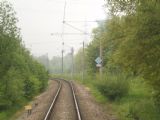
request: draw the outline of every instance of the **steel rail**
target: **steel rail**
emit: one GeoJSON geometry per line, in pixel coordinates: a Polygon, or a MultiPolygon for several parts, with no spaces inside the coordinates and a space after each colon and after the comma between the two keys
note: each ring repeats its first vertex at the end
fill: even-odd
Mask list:
{"type": "Polygon", "coordinates": [[[50,106],[44,119],[42,120],[48,120],[50,117],[50,115],[55,104],[59,94],[62,87],[62,85],[61,81],[56,80],[59,82],[59,86],[55,96],[50,106]]]}
{"type": "Polygon", "coordinates": [[[72,82],[69,82],[69,83],[71,87],[73,96],[76,109],[78,120],[82,120],[79,107],[75,93],[74,88],[72,82]]]}
{"type": "Polygon", "coordinates": [[[64,79],[61,80],[63,80],[67,82],[68,82],[69,85],[71,89],[74,101],[75,106],[78,119],[78,120],[82,120],[82,119],[79,107],[75,93],[74,88],[72,82],[68,81],[64,79]]]}
{"type": "MultiPolygon", "coordinates": [[[[72,94],[74,102],[75,108],[76,108],[76,112],[78,120],[82,120],[79,107],[75,93],[74,88],[72,82],[68,81],[64,79],[61,79],[57,80],[59,83],[59,87],[55,96],[51,104],[45,117],[43,120],[49,120],[50,119],[50,115],[55,113],[52,113],[52,110],[55,108],[53,108],[56,103],[56,101],[59,99],[57,99],[59,94],[62,87],[62,83],[61,80],[62,80],[69,84],[69,86],[71,89],[72,94]]],[[[57,77],[56,79],[58,79],[57,77]]]]}

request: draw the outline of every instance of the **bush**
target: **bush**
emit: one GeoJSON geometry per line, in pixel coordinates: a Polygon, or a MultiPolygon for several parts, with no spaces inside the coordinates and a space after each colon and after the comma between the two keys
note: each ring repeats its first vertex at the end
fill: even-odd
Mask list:
{"type": "Polygon", "coordinates": [[[111,76],[109,75],[107,76],[106,76],[104,80],[98,83],[97,83],[96,87],[97,85],[98,90],[110,100],[115,100],[120,98],[127,94],[129,90],[129,83],[124,75],[111,76]]]}
{"type": "Polygon", "coordinates": [[[154,91],[153,96],[155,104],[160,111],[160,91],[154,91]]]}
{"type": "Polygon", "coordinates": [[[131,104],[130,104],[129,108],[129,112],[127,116],[127,117],[132,119],[135,120],[159,120],[160,116],[159,112],[157,108],[152,100],[148,100],[144,99],[144,100],[137,101],[131,104]]]}

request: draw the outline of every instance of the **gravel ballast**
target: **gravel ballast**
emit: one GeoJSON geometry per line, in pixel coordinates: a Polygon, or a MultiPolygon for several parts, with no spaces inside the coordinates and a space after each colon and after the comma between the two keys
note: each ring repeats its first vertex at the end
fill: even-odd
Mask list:
{"type": "Polygon", "coordinates": [[[72,92],[70,86],[68,82],[62,80],[61,82],[62,84],[62,88],[57,100],[57,101],[53,109],[52,116],[51,114],[51,119],[49,120],[77,120],[76,111],[75,112],[75,107],[73,99],[72,92]]]}
{"type": "MultiPolygon", "coordinates": [[[[79,106],[82,117],[82,120],[117,120],[113,114],[109,114],[113,112],[110,111],[105,109],[104,106],[96,102],[95,98],[92,95],[89,89],[90,88],[87,88],[83,85],[73,82],[73,87],[74,85],[75,92],[79,106]]],[[[43,93],[38,96],[30,103],[33,107],[32,114],[30,115],[26,115],[28,114],[27,111],[23,110],[23,112],[20,112],[20,114],[18,118],[15,120],[43,120],[44,117],[50,105],[52,100],[56,93],[58,86],[58,82],[53,80],[50,80],[48,89],[43,93]]],[[[60,101],[57,102],[53,111],[55,112],[54,115],[54,120],[76,120],[74,110],[76,109],[73,109],[74,104],[71,92],[71,90],[69,90],[69,87],[66,83],[62,85],[62,89],[61,93],[58,98],[60,101]]]]}
{"type": "Polygon", "coordinates": [[[57,81],[51,80],[49,82],[49,86],[47,90],[38,96],[34,98],[34,100],[29,104],[32,105],[33,109],[31,115],[28,115],[27,111],[25,110],[23,110],[23,112],[21,114],[16,120],[43,120],[44,116],[45,116],[46,112],[47,111],[56,92],[58,85],[57,81]]]}
{"type": "Polygon", "coordinates": [[[89,88],[88,88],[84,86],[74,82],[74,87],[76,92],[76,96],[78,101],[81,112],[82,118],[82,120],[117,120],[114,115],[111,115],[110,112],[105,109],[101,104],[97,103],[94,97],[92,96],[90,91],[89,88]]]}

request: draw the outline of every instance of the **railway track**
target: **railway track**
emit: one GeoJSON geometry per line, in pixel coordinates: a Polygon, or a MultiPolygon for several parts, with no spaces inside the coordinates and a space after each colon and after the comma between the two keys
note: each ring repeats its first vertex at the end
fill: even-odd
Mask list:
{"type": "Polygon", "coordinates": [[[53,99],[51,104],[50,105],[50,106],[43,120],[82,120],[79,107],[76,97],[73,85],[72,83],[63,79],[56,79],[56,80],[58,83],[59,84],[57,90],[56,94],[53,99]]]}

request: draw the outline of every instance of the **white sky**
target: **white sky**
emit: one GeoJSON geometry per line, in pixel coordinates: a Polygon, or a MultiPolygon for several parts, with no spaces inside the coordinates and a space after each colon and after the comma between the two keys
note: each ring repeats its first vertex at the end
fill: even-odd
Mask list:
{"type": "MultiPolygon", "coordinates": [[[[53,56],[61,56],[62,44],[62,39],[60,35],[55,35],[51,36],[51,33],[61,33],[62,31],[62,26],[63,16],[64,6],[65,0],[7,0],[12,3],[15,10],[17,12],[17,16],[19,20],[18,26],[21,28],[21,32],[23,40],[27,48],[29,48],[32,54],[36,55],[48,54],[50,58],[53,56]]],[[[106,17],[103,6],[104,4],[104,0],[67,0],[66,13],[65,20],[68,21],[89,21],[102,20],[106,18],[106,17]]],[[[66,54],[70,51],[70,47],[73,46],[76,52],[82,45],[82,41],[85,39],[85,35],[65,35],[64,38],[64,49],[66,54]]],[[[96,26],[96,23],[92,22],[87,22],[86,27],[85,29],[85,22],[81,22],[75,23],[71,22],[70,24],[82,30],[87,30],[87,32],[91,33],[92,29],[96,26]]],[[[66,25],[64,25],[64,32],[67,33],[78,33],[80,32],[66,25]]],[[[86,38],[85,42],[86,44],[90,41],[89,39],[91,38],[87,37],[86,38]]]]}

